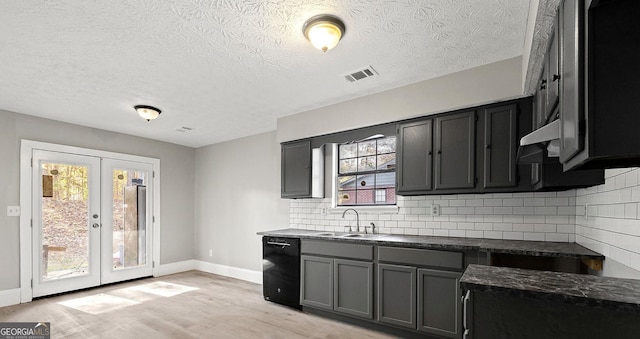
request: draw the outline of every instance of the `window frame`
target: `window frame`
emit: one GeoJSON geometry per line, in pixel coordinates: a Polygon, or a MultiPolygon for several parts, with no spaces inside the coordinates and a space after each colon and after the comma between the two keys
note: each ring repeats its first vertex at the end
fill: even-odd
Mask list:
{"type": "Polygon", "coordinates": [[[337,209],[356,208],[372,208],[376,209],[383,208],[390,208],[397,209],[397,195],[394,194],[395,200],[391,203],[386,203],[386,190],[393,189],[395,194],[397,182],[395,175],[397,175],[396,168],[397,138],[394,134],[390,136],[382,136],[375,138],[368,138],[358,141],[338,144],[334,144],[333,157],[334,162],[333,166],[333,198],[332,207],[337,209]],[[350,190],[340,190],[340,178],[352,177],[355,182],[353,192],[356,196],[357,201],[358,192],[366,191],[370,191],[372,202],[363,204],[340,204],[340,193],[350,190]],[[393,178],[391,186],[385,187],[377,187],[377,175],[385,173],[393,173],[393,178]],[[376,162],[374,168],[375,169],[358,171],[359,160],[367,157],[374,157],[376,162]],[[355,159],[356,170],[352,172],[340,173],[340,168],[341,160],[347,160],[349,159],[355,159]],[[385,152],[379,153],[379,140],[389,139],[393,138],[395,143],[393,148],[393,152],[385,152]],[[362,189],[357,189],[358,176],[373,176],[373,184],[369,187],[362,189]],[[340,150],[341,146],[349,145],[355,144],[355,156],[340,158],[340,150]],[[375,142],[375,151],[371,154],[359,154],[360,145],[373,141],[375,142]],[[392,163],[393,167],[381,169],[378,163],[379,157],[392,154],[394,159],[385,163],[392,163]],[[378,194],[380,190],[385,191],[385,203],[378,202],[378,194]]]}

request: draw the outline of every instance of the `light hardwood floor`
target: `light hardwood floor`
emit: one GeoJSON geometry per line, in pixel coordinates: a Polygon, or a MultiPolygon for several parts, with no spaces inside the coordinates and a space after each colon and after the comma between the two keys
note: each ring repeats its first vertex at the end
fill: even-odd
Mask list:
{"type": "Polygon", "coordinates": [[[262,296],[262,286],[243,281],[197,271],[191,271],[177,274],[122,283],[36,300],[30,303],[0,308],[0,322],[51,322],[52,338],[269,338],[392,338],[385,334],[303,313],[293,309],[265,301],[262,296]]]}

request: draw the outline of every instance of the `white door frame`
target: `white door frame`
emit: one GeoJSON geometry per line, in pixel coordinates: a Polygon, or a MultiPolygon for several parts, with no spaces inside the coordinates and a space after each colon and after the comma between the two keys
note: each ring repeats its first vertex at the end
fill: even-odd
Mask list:
{"type": "Polygon", "coordinates": [[[153,201],[152,212],[153,228],[152,235],[153,239],[152,256],[153,275],[157,277],[160,260],[160,237],[161,229],[160,206],[160,163],[159,159],[78,147],[48,143],[22,139],[20,157],[20,204],[21,208],[20,221],[20,303],[30,302],[33,298],[32,281],[32,231],[31,227],[32,209],[32,154],[35,149],[58,152],[93,156],[98,157],[148,163],[152,164],[153,170],[152,178],[153,182],[153,201]]]}

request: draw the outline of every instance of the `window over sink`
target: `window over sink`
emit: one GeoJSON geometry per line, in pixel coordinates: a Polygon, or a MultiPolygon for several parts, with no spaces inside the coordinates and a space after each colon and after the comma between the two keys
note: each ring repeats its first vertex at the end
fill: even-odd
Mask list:
{"type": "Polygon", "coordinates": [[[338,145],[337,182],[336,202],[337,206],[361,206],[396,205],[396,137],[375,136],[359,141],[346,143],[338,145]]]}

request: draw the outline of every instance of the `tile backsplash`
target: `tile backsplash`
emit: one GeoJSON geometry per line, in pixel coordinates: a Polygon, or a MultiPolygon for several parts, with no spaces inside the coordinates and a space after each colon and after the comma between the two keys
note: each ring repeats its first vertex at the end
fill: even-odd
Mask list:
{"type": "Polygon", "coordinates": [[[576,199],[577,205],[581,207],[576,215],[576,242],[634,269],[640,271],[640,170],[635,168],[605,170],[605,184],[577,190],[576,199]]]}
{"type": "MultiPolygon", "coordinates": [[[[502,239],[575,242],[577,209],[576,204],[576,190],[559,192],[470,194],[433,196],[397,197],[398,210],[392,212],[388,209],[379,210],[363,207],[356,207],[360,215],[360,223],[361,227],[374,222],[378,233],[502,239]],[[432,216],[429,209],[431,205],[440,205],[440,216],[432,216]]],[[[295,228],[322,231],[343,232],[348,225],[355,226],[355,215],[350,212],[342,219],[342,209],[331,209],[331,199],[303,199],[290,201],[290,227],[295,228]]]]}

